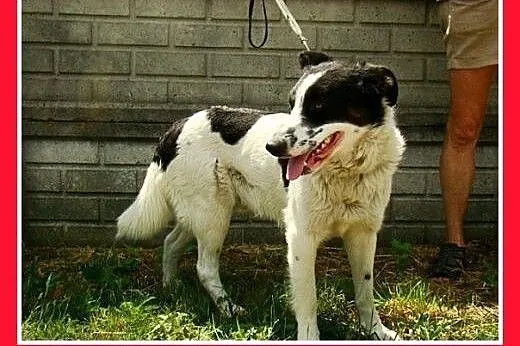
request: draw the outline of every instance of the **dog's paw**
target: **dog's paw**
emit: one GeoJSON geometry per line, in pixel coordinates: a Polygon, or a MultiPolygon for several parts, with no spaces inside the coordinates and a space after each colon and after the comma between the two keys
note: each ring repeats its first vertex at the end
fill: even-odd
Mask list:
{"type": "Polygon", "coordinates": [[[396,341],[402,340],[401,339],[396,332],[382,325],[381,324],[381,328],[373,333],[373,337],[375,340],[396,341]]]}
{"type": "Polygon", "coordinates": [[[230,299],[226,299],[218,303],[218,309],[222,315],[226,316],[228,318],[232,318],[238,316],[242,316],[246,314],[246,310],[242,307],[233,303],[230,299]]]}

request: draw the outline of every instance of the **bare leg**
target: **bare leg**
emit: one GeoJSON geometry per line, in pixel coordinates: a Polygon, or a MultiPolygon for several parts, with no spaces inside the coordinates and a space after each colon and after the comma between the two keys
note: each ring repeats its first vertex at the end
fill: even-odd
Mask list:
{"type": "Polygon", "coordinates": [[[350,262],[355,291],[355,300],[359,313],[360,325],[377,340],[398,340],[399,338],[395,332],[385,327],[381,322],[377,311],[374,304],[373,287],[373,269],[377,238],[376,231],[363,229],[360,227],[346,232],[343,239],[350,262]]]}
{"type": "Polygon", "coordinates": [[[475,170],[475,147],[483,125],[489,90],[496,72],[496,65],[475,69],[450,69],[450,82],[451,98],[448,122],[440,159],[440,179],[442,191],[446,226],[446,242],[464,246],[463,223],[475,170]]]}

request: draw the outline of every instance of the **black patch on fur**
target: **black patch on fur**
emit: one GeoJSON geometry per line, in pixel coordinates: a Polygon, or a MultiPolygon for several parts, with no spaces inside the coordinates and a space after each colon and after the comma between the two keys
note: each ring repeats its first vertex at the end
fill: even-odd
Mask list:
{"type": "Polygon", "coordinates": [[[284,185],[284,187],[288,187],[289,185],[289,180],[286,178],[288,161],[290,159],[284,159],[280,158],[279,157],[278,162],[281,168],[282,173],[282,177],[284,185]]]}
{"type": "Polygon", "coordinates": [[[336,122],[348,122],[358,126],[365,126],[369,125],[376,126],[381,125],[384,119],[384,112],[383,99],[390,106],[396,105],[397,97],[397,81],[391,71],[383,67],[363,64],[357,64],[347,67],[335,62],[328,66],[325,73],[312,85],[305,91],[302,113],[305,123],[311,127],[316,127],[324,124],[336,122]]]}
{"type": "Polygon", "coordinates": [[[153,161],[159,165],[164,172],[166,170],[170,162],[174,159],[177,154],[178,145],[177,140],[188,118],[183,118],[175,121],[167,132],[159,139],[159,143],[156,149],[153,157],[153,161]]]}
{"type": "Polygon", "coordinates": [[[262,116],[268,113],[263,111],[245,108],[232,108],[221,106],[210,107],[208,111],[208,117],[211,123],[211,131],[220,133],[221,137],[226,144],[235,145],[248,131],[258,120],[262,116]]]}
{"type": "Polygon", "coordinates": [[[318,130],[311,129],[307,130],[306,134],[308,135],[308,138],[312,138],[323,131],[323,128],[319,128],[318,130]]]}
{"type": "Polygon", "coordinates": [[[304,68],[304,67],[317,65],[323,62],[325,62],[333,60],[333,59],[324,53],[320,52],[312,51],[304,51],[299,54],[299,60],[300,68],[304,68]]]}
{"type": "Polygon", "coordinates": [[[366,275],[365,273],[364,279],[366,280],[370,280],[371,279],[371,275],[367,273],[366,275]]]}

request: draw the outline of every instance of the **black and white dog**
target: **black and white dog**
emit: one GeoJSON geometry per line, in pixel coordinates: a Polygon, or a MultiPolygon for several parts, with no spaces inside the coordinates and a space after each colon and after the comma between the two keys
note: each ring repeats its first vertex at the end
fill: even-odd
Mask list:
{"type": "Polygon", "coordinates": [[[285,222],[290,278],[294,310],[298,324],[298,339],[319,339],[316,310],[315,261],[318,244],[325,239],[336,236],[343,237],[351,266],[361,325],[378,339],[395,340],[397,334],[383,326],[374,307],[373,288],[373,267],[377,235],[382,223],[385,209],[390,197],[392,179],[404,150],[404,141],[393,119],[398,90],[396,78],[388,68],[367,64],[344,65],[319,52],[306,52],[299,55],[303,74],[290,93],[291,114],[265,114],[257,110],[213,107],[176,122],[160,141],[142,187],[135,201],[118,219],[118,239],[129,241],[146,241],[162,235],[173,219],[176,225],[164,240],[163,265],[163,283],[168,286],[175,273],[177,262],[186,244],[195,237],[198,244],[197,271],[200,281],[220,310],[231,316],[242,309],[231,302],[222,285],[219,275],[219,256],[234,208],[239,205],[245,206],[259,217],[285,222]]]}

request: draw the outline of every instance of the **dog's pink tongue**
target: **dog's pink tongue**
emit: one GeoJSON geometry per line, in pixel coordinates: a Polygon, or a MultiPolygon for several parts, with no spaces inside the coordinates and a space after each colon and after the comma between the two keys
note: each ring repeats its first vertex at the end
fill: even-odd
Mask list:
{"type": "Polygon", "coordinates": [[[307,157],[307,154],[303,154],[305,155],[300,155],[295,157],[291,157],[288,162],[286,178],[290,181],[297,179],[302,173],[305,165],[305,161],[307,157]]]}

